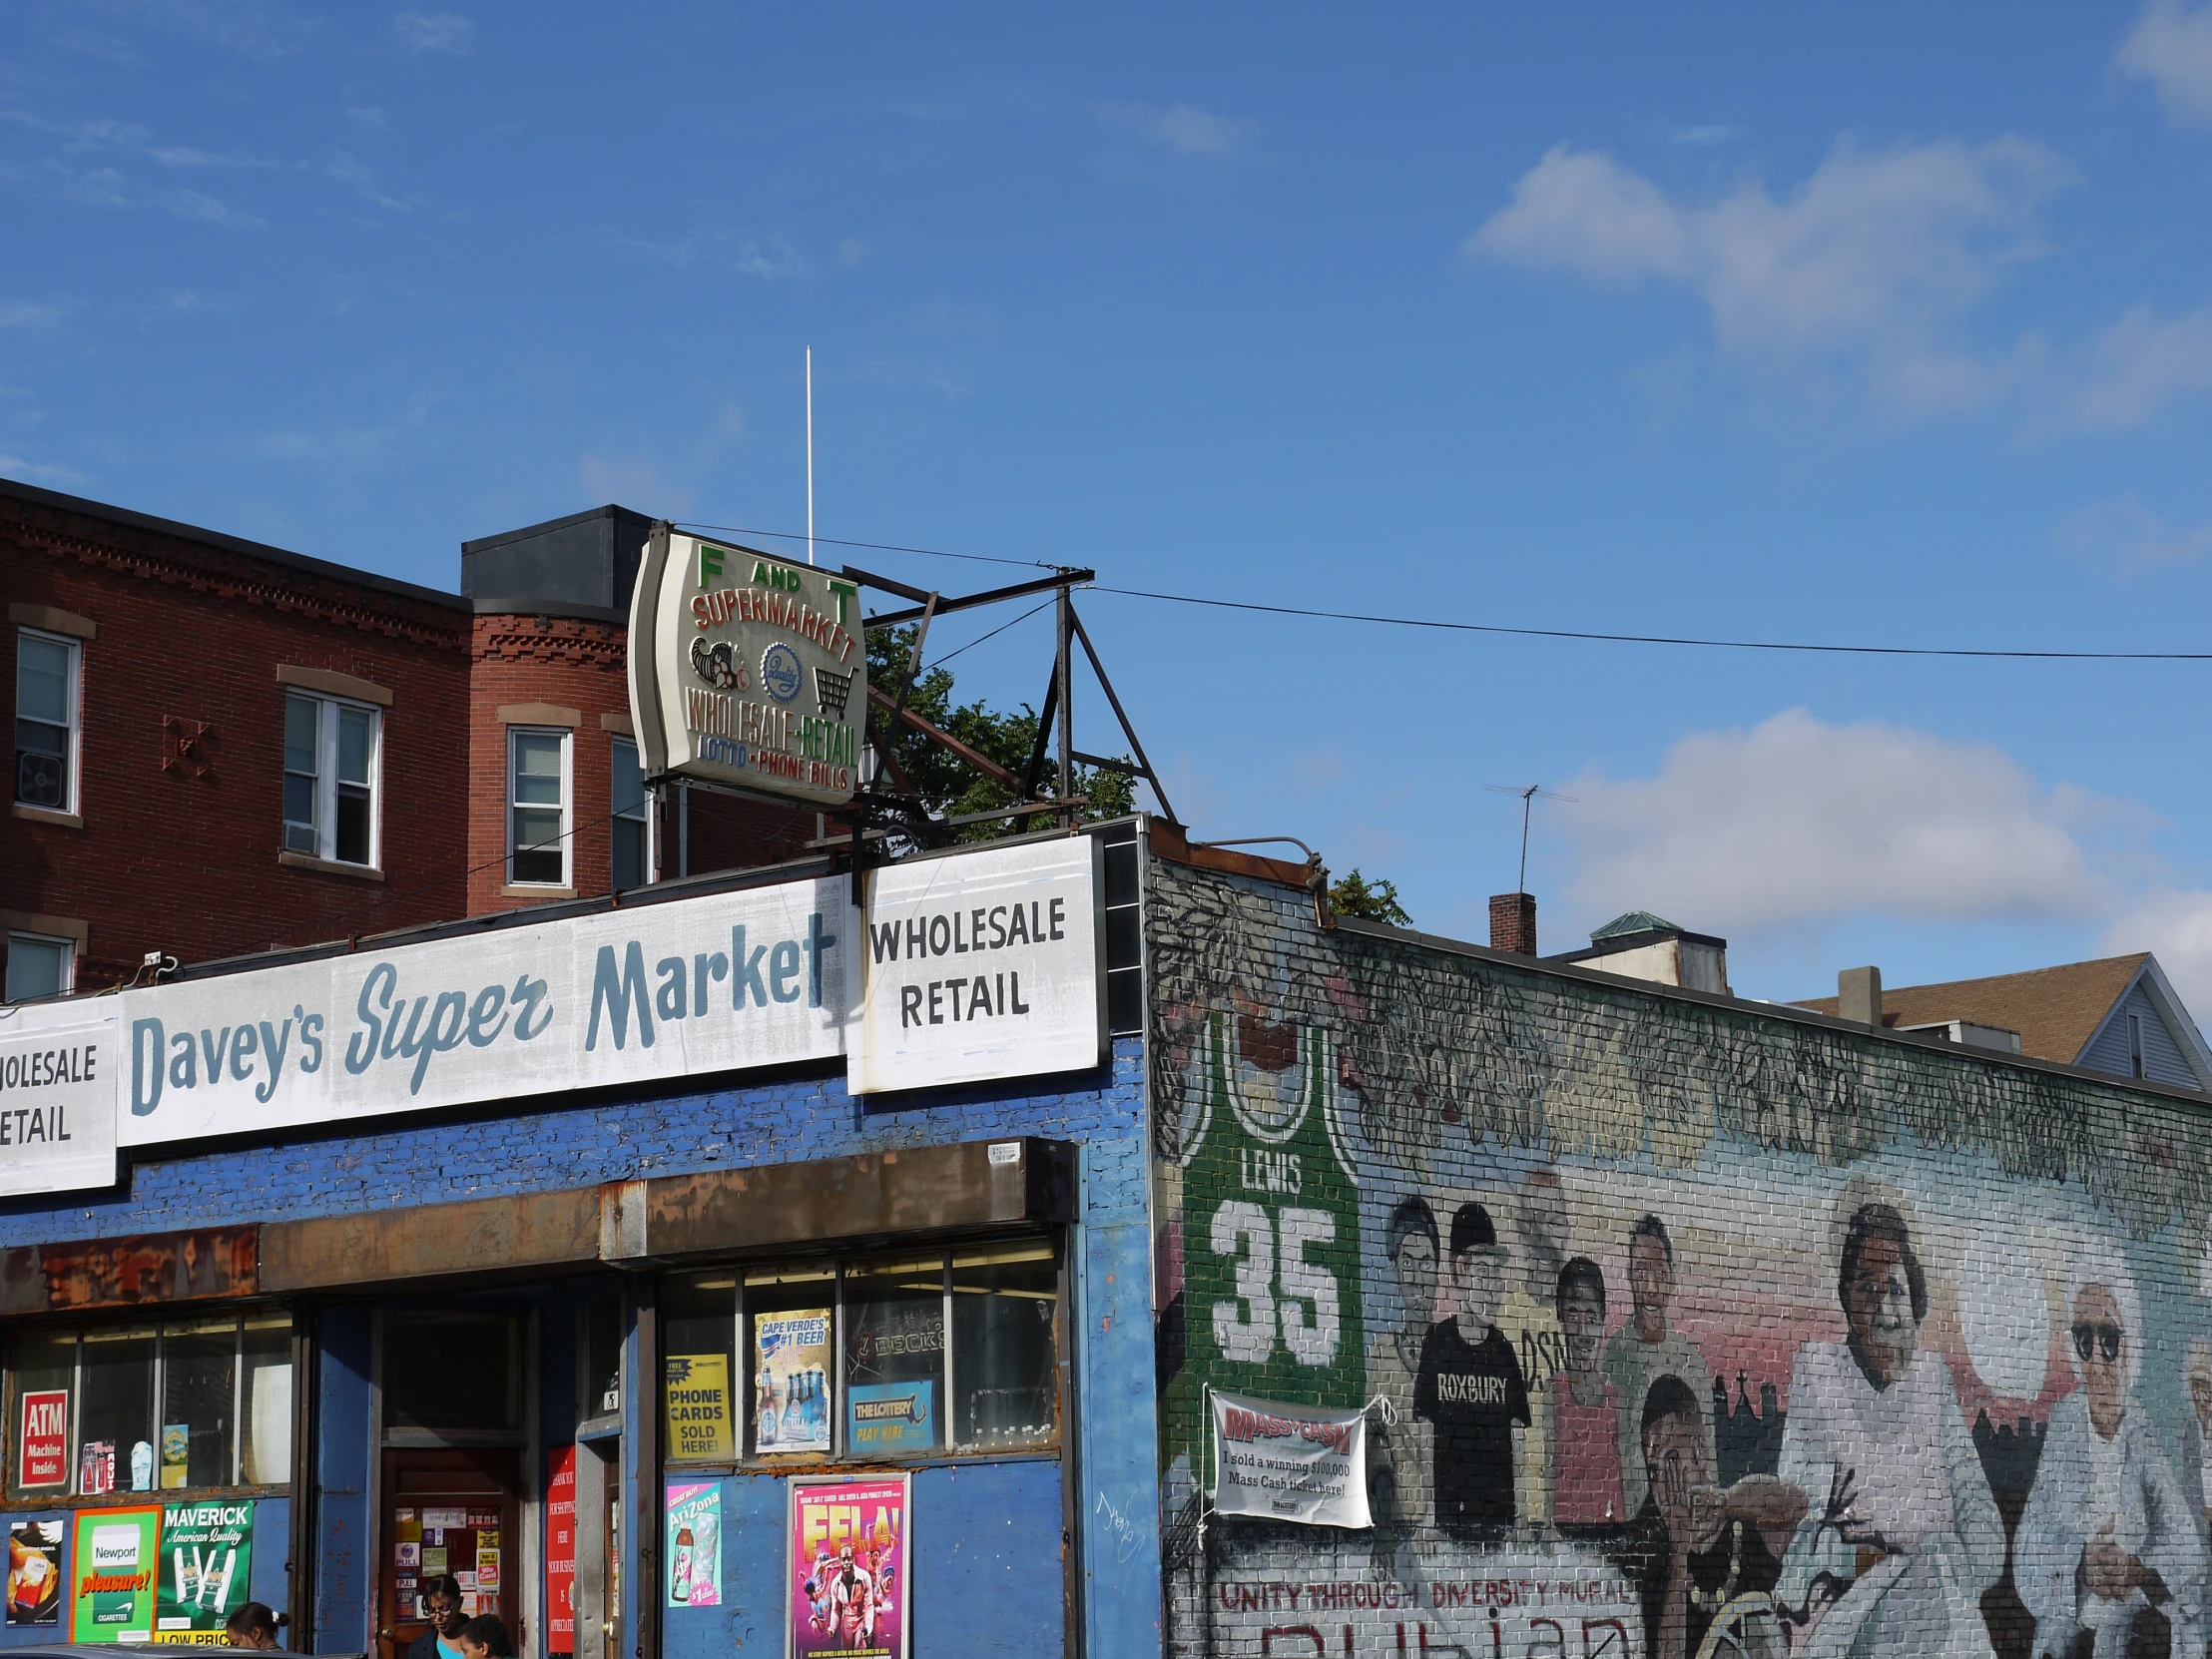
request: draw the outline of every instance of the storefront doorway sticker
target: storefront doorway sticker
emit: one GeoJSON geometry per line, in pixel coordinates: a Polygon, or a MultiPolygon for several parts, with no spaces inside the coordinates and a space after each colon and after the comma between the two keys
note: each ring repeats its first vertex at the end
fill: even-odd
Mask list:
{"type": "Polygon", "coordinates": [[[794,1479],[790,1487],[787,1659],[813,1659],[832,1653],[846,1659],[906,1659],[911,1650],[911,1608],[909,1590],[910,1483],[907,1474],[794,1479]]]}
{"type": "Polygon", "coordinates": [[[70,1640],[78,1643],[151,1642],[153,1635],[162,1509],[147,1507],[77,1511],[71,1564],[72,1582],[70,1640]]]}
{"type": "Polygon", "coordinates": [[[722,1598],[721,1545],[721,1485],[719,1479],[702,1482],[672,1482],[667,1485],[665,1508],[669,1570],[667,1605],[671,1608],[720,1606],[722,1598]]]}

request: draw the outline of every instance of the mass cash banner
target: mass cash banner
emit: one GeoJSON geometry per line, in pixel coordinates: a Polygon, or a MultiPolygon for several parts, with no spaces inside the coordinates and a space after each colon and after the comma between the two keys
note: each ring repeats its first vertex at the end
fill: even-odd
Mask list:
{"type": "Polygon", "coordinates": [[[1214,1507],[1218,1513],[1251,1515],[1306,1524],[1362,1529],[1371,1526],[1365,1464],[1365,1408],[1338,1409],[1282,1403],[1215,1391],[1211,1397],[1216,1469],[1214,1507]]]}
{"type": "Polygon", "coordinates": [[[787,1659],[907,1659],[911,1649],[909,1578],[910,1488],[907,1474],[794,1479],[790,1484],[788,1582],[789,1594],[787,1659]]]}
{"type": "Polygon", "coordinates": [[[160,1586],[156,1606],[155,1642],[218,1646],[227,1645],[226,1626],[229,1616],[248,1600],[256,1503],[250,1501],[165,1504],[162,1511],[160,1586]]]}

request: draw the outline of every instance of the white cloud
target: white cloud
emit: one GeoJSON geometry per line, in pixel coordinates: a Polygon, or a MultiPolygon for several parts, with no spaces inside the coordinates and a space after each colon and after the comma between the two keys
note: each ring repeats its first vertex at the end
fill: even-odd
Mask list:
{"type": "Polygon", "coordinates": [[[2190,1012],[2201,1024],[2212,1011],[2212,892],[2157,886],[2142,892],[2127,909],[2110,922],[2099,937],[2100,954],[2126,954],[2146,950],[2155,953],[2190,1012]]]}
{"type": "Polygon", "coordinates": [[[1676,129],[1671,136],[1672,143],[1691,148],[1710,148],[1732,143],[1745,136],[1739,128],[1721,124],[1705,124],[1676,129]]]}
{"type": "Polygon", "coordinates": [[[2140,305],[2129,310],[2087,349],[2061,405],[2060,416],[2067,424],[2090,429],[2109,430],[2143,425],[2172,400],[2212,391],[2212,305],[2172,318],[2162,318],[2140,305]]]}
{"type": "Polygon", "coordinates": [[[1092,112],[1101,122],[1127,130],[1151,146],[1174,154],[1220,162],[1238,159],[1249,153],[1261,130],[1256,122],[1219,115],[1183,102],[1164,108],[1142,104],[1106,102],[1095,105],[1092,112]]]}
{"type": "Polygon", "coordinates": [[[51,326],[74,308],[74,304],[65,302],[45,302],[0,299],[0,328],[41,328],[51,326]]]}
{"type": "Polygon", "coordinates": [[[1653,777],[1618,781],[1590,773],[1563,787],[1575,800],[1556,809],[1575,853],[1569,894],[1577,910],[1595,915],[1646,907],[1696,930],[1741,934],[1817,929],[1855,912],[1958,921],[2039,918],[2095,919],[2116,902],[2077,831],[2126,817],[2127,808],[2070,790],[2043,790],[2000,749],[1879,723],[1831,726],[1799,708],[1778,714],[1752,729],[1691,734],[1671,746],[1653,777]]]}
{"type": "Polygon", "coordinates": [[[2117,63],[2124,70],[2150,81],[2170,119],[2178,123],[2212,123],[2212,5],[2190,11],[2176,0],[2153,0],[2119,47],[2117,63]]]}
{"type": "Polygon", "coordinates": [[[45,486],[78,490],[94,481],[89,475],[65,466],[35,462],[9,453],[0,453],[0,475],[45,486]]]}
{"type": "Polygon", "coordinates": [[[459,55],[467,53],[472,43],[474,26],[471,20],[456,13],[407,11],[395,15],[394,26],[403,44],[415,51],[459,55]]]}
{"type": "Polygon", "coordinates": [[[1945,141],[1871,151],[1843,138],[1805,182],[1779,196],[1751,183],[1707,204],[1679,200],[1603,153],[1556,147],[1514,185],[1510,199],[1466,240],[1467,257],[1570,272],[1596,281],[1624,284],[1655,281],[1687,289],[1703,300],[1720,343],[1739,358],[1796,362],[1834,356],[1860,363],[1887,400],[1914,413],[1987,399],[2002,379],[2001,370],[1979,364],[1949,337],[2010,265],[2043,253],[2039,207],[2069,176],[2053,153],[2030,141],[2007,136],[1976,147],[1945,141]]]}
{"type": "Polygon", "coordinates": [[[2053,540],[2062,551],[2093,565],[2105,567],[2123,575],[2136,575],[2175,565],[2199,563],[2212,557],[2212,521],[2191,527],[2174,527],[2142,505],[2131,491],[2119,498],[2092,504],[2069,516],[2053,530],[2053,540]]]}
{"type": "Polygon", "coordinates": [[[656,241],[604,230],[599,234],[608,244],[681,269],[708,267],[724,269],[740,275],[770,279],[807,276],[812,270],[811,263],[783,236],[740,229],[696,229],[674,240],[656,241]]]}

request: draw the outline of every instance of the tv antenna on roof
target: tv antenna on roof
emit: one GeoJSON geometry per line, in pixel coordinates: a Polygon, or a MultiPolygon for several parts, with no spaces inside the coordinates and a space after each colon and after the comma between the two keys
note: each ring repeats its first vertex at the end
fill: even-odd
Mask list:
{"type": "Polygon", "coordinates": [[[1521,844],[1519,882],[1516,891],[1526,891],[1525,874],[1532,805],[1535,798],[1573,804],[1576,799],[1532,785],[1522,787],[1498,786],[1484,786],[1485,791],[1519,797],[1523,806],[1523,830],[1521,844]]]}

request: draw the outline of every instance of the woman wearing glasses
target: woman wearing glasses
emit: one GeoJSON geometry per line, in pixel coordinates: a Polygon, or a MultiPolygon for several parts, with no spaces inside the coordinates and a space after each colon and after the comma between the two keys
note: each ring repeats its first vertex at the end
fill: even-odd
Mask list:
{"type": "Polygon", "coordinates": [[[2140,1307],[2134,1282],[2118,1252],[2100,1244],[2076,1263],[2067,1292],[2068,1350],[2079,1386],[2054,1407],[2016,1545],[2015,1575],[2022,1601],[2036,1621],[2035,1653],[2053,1659],[2138,1659],[2145,1655],[2195,1658],[2205,1652],[2199,1605],[2205,1555],[2192,1508],[2179,1486],[2155,1428],[2133,1394],[2141,1360],[2140,1307]]]}
{"type": "Polygon", "coordinates": [[[1786,1558],[1778,1599],[1816,1619],[1795,1650],[1816,1659],[1991,1659],[1992,1649],[1978,1602],[2004,1570],[2005,1539],[1983,1468],[1962,1419],[1949,1370],[1940,1356],[1917,1348],[1929,1302],[1926,1278],[1902,1213],[1893,1204],[1862,1203],[1852,1215],[1841,1252],[1838,1292],[1848,1327],[1844,1343],[1808,1343],[1797,1358],[1780,1460],[1780,1476],[1806,1492],[1811,1504],[1786,1558]]]}

